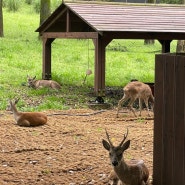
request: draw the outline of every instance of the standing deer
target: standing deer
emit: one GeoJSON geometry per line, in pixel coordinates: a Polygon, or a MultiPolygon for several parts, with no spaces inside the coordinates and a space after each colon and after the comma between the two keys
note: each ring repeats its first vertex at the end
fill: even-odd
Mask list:
{"type": "Polygon", "coordinates": [[[139,99],[139,103],[140,115],[141,116],[142,105],[142,101],[143,99],[146,106],[148,112],[148,116],[150,116],[148,102],[150,100],[152,104],[151,106],[153,111],[154,98],[151,89],[148,85],[138,81],[131,81],[133,82],[129,82],[123,89],[124,93],[124,95],[120,101],[119,99],[117,113],[117,117],[122,104],[128,100],[130,99],[128,106],[133,113],[135,117],[136,115],[133,107],[133,103],[134,103],[136,99],[139,99]]]}
{"type": "Polygon", "coordinates": [[[15,105],[18,103],[19,99],[14,100],[16,101],[12,101],[10,100],[8,105],[6,109],[8,111],[12,111],[16,122],[18,124],[16,125],[28,127],[31,126],[37,126],[46,124],[47,120],[47,116],[43,113],[37,112],[19,112],[16,107],[15,105]]]}
{"type": "Polygon", "coordinates": [[[103,145],[105,149],[109,151],[109,155],[112,166],[113,166],[114,172],[111,172],[112,176],[114,176],[114,185],[116,181],[116,183],[122,185],[148,185],[149,171],[142,160],[136,161],[138,160],[132,160],[128,163],[126,163],[123,156],[124,152],[124,151],[128,149],[130,145],[130,140],[129,140],[125,142],[126,139],[128,134],[128,128],[127,131],[126,136],[124,133],[124,137],[120,144],[118,146],[114,146],[111,141],[107,132],[106,130],[106,134],[108,141],[107,141],[103,139],[102,142],[103,145]]]}
{"type": "Polygon", "coordinates": [[[28,87],[31,87],[36,89],[44,87],[50,88],[58,90],[61,89],[61,85],[57,82],[53,80],[36,80],[36,76],[34,77],[33,78],[27,75],[27,79],[28,87]]]}

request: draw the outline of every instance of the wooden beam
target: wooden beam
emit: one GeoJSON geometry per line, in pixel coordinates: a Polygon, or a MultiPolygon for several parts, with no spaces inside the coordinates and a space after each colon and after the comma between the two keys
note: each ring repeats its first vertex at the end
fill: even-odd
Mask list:
{"type": "Polygon", "coordinates": [[[70,15],[68,14],[70,14],[69,11],[70,10],[67,10],[66,23],[66,32],[69,32],[71,27],[70,15]]]}
{"type": "Polygon", "coordinates": [[[103,41],[102,37],[98,37],[100,38],[94,40],[95,50],[95,75],[94,86],[94,90],[96,94],[96,95],[100,96],[104,96],[105,90],[105,46],[106,46],[103,41]]]}
{"type": "Polygon", "coordinates": [[[42,37],[45,39],[48,38],[64,38],[79,39],[94,39],[98,38],[98,32],[61,32],[63,33],[59,32],[45,32],[42,37]]]}
{"type": "MultiPolygon", "coordinates": [[[[67,8],[64,8],[61,12],[56,15],[55,14],[55,18],[54,16],[53,19],[46,25],[42,31],[43,32],[38,33],[41,35],[44,34],[47,29],[51,27],[51,25],[53,25],[55,21],[57,21],[61,15],[62,15],[66,12],[67,8]]],[[[52,16],[51,14],[50,18],[52,16]]],[[[41,24],[41,26],[42,26],[42,25],[41,24]]]]}
{"type": "Polygon", "coordinates": [[[154,32],[134,32],[128,31],[130,32],[126,31],[121,32],[117,31],[119,32],[114,31],[110,32],[105,31],[104,33],[103,31],[103,36],[111,37],[113,39],[143,39],[141,40],[145,39],[149,39],[166,40],[184,40],[182,39],[183,37],[185,41],[185,33],[178,33],[166,32],[162,33],[154,32]]]}
{"type": "Polygon", "coordinates": [[[51,43],[56,39],[51,38],[53,39],[49,39],[45,38],[43,40],[43,58],[42,73],[42,79],[51,79],[51,43]]]}
{"type": "Polygon", "coordinates": [[[161,42],[162,48],[162,53],[169,53],[170,51],[170,44],[172,40],[159,40],[160,44],[161,42]]]}

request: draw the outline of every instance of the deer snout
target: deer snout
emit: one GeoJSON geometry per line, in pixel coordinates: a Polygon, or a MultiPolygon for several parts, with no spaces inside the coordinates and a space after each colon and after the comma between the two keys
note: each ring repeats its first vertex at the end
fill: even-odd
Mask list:
{"type": "Polygon", "coordinates": [[[112,165],[114,166],[118,166],[118,162],[116,161],[112,161],[112,165]]]}

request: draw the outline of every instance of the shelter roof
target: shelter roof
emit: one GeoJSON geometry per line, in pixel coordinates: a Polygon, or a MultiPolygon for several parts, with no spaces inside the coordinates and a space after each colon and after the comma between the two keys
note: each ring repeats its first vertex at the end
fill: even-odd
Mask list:
{"type": "Polygon", "coordinates": [[[106,32],[125,32],[129,33],[133,32],[144,33],[181,33],[185,34],[185,6],[154,5],[150,5],[146,4],[143,5],[139,4],[111,3],[85,2],[77,2],[63,2],[52,14],[36,31],[41,33],[54,31],[57,32],[63,32],[67,31],[72,32],[82,32],[93,31],[101,33],[106,32]],[[69,30],[67,30],[67,23],[68,24],[69,30]]]}

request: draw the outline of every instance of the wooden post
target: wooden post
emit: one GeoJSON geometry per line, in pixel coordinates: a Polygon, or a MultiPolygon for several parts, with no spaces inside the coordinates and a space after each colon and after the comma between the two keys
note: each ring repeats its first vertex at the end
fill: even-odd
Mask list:
{"type": "Polygon", "coordinates": [[[162,48],[162,53],[169,53],[170,51],[170,46],[171,40],[159,40],[160,44],[161,42],[162,48]]]}
{"type": "Polygon", "coordinates": [[[185,56],[181,55],[171,54],[162,54],[156,55],[155,72],[155,106],[154,115],[155,113],[154,122],[154,151],[153,174],[153,185],[166,185],[185,184],[185,56]]]}
{"type": "Polygon", "coordinates": [[[99,38],[92,40],[94,41],[95,49],[95,72],[94,89],[95,93],[100,96],[103,96],[105,92],[105,65],[106,47],[112,40],[112,38],[104,38],[100,36],[99,37],[99,38]]]}
{"type": "Polygon", "coordinates": [[[95,49],[95,72],[94,89],[96,94],[100,96],[102,96],[105,90],[105,47],[103,43],[101,38],[97,38],[99,39],[94,39],[95,49]]]}
{"type": "Polygon", "coordinates": [[[49,79],[53,78],[51,76],[51,44],[54,40],[53,38],[51,39],[52,38],[48,39],[49,38],[43,38],[43,58],[42,73],[42,79],[49,79]]]}

